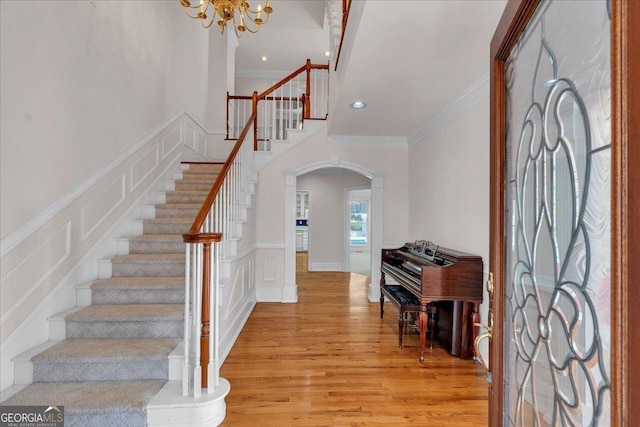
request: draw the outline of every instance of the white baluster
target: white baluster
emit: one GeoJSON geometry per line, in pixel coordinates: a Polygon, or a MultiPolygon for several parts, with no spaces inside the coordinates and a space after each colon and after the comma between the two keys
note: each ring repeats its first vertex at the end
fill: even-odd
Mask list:
{"type": "Polygon", "coordinates": [[[203,271],[202,260],[202,244],[197,244],[196,261],[196,285],[194,292],[197,296],[197,304],[193,309],[195,314],[197,329],[196,339],[194,343],[195,351],[194,371],[193,372],[194,381],[193,385],[194,389],[194,397],[198,399],[201,395],[202,384],[201,371],[201,344],[200,340],[201,336],[202,314],[202,275],[203,271]]]}
{"type": "Polygon", "coordinates": [[[182,388],[183,396],[187,396],[189,393],[189,348],[190,342],[189,338],[190,334],[189,321],[189,311],[190,289],[191,284],[190,275],[190,253],[192,245],[193,244],[187,243],[185,247],[185,300],[184,323],[184,356],[182,376],[182,388]]]}

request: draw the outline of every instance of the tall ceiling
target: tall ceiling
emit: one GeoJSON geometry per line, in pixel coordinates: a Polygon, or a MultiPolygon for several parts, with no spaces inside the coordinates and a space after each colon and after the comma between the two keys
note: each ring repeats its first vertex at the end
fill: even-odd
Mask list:
{"type": "MultiPolygon", "coordinates": [[[[334,91],[336,108],[330,120],[329,135],[349,137],[362,136],[409,138],[475,83],[486,77],[489,70],[489,47],[491,39],[507,0],[354,0],[345,38],[351,43],[351,49],[339,59],[340,91],[334,91]],[[367,107],[361,110],[350,109],[350,104],[357,100],[365,102],[367,107]]],[[[236,73],[246,72],[272,74],[280,71],[284,75],[298,68],[309,58],[315,63],[326,63],[325,51],[329,50],[330,38],[324,0],[271,0],[273,12],[268,23],[263,26],[257,34],[247,34],[241,39],[236,55],[236,73]],[[259,61],[262,55],[270,59],[266,62],[259,61]]]]}

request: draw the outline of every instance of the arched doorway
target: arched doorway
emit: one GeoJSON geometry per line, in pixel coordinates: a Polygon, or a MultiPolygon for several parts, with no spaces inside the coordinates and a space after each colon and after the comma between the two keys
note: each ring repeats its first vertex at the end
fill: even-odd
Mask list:
{"type": "Polygon", "coordinates": [[[368,296],[369,301],[374,302],[378,301],[380,294],[379,287],[380,271],[376,268],[380,263],[380,255],[382,247],[382,233],[383,179],[380,173],[351,162],[342,161],[338,159],[329,160],[311,163],[292,170],[284,171],[285,179],[285,284],[283,290],[283,302],[297,302],[296,265],[296,231],[295,208],[298,176],[314,171],[327,168],[341,168],[361,174],[371,179],[371,205],[370,212],[369,233],[371,252],[370,264],[371,268],[368,296]]]}

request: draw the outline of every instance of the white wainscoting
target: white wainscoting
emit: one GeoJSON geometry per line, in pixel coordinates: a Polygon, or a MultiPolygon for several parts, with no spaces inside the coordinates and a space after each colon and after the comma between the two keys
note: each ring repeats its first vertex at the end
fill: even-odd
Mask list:
{"type": "Polygon", "coordinates": [[[131,144],[130,148],[115,159],[104,168],[76,186],[0,240],[0,259],[3,274],[0,278],[2,293],[2,316],[0,320],[0,334],[3,340],[0,346],[1,369],[0,374],[0,389],[4,390],[13,384],[14,376],[13,357],[48,340],[50,335],[47,318],[76,306],[76,286],[98,278],[98,260],[116,255],[116,239],[132,235],[132,222],[143,217],[144,207],[157,202],[158,192],[167,190],[167,185],[181,169],[180,162],[184,160],[216,161],[203,154],[215,152],[209,145],[220,136],[204,128],[184,109],[165,120],[149,133],[131,144]]]}
{"type": "Polygon", "coordinates": [[[284,244],[257,244],[256,255],[255,259],[256,265],[256,297],[258,302],[290,302],[285,300],[285,296],[283,292],[284,280],[284,244]]]}

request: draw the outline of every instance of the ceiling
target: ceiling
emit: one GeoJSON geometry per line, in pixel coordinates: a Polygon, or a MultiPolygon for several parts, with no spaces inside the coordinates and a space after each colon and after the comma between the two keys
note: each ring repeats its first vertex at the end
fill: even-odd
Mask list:
{"type": "MultiPolygon", "coordinates": [[[[487,76],[489,69],[489,47],[491,39],[507,0],[354,0],[345,38],[352,48],[345,53],[344,47],[339,63],[340,89],[332,92],[335,99],[336,108],[329,122],[329,135],[341,137],[371,136],[407,139],[435,117],[471,86],[487,76]],[[350,109],[350,104],[357,100],[365,102],[367,107],[361,110],[350,109]]],[[[326,63],[325,51],[329,50],[330,40],[324,0],[271,0],[273,12],[268,23],[262,26],[258,34],[247,34],[241,39],[236,55],[236,73],[251,70],[252,74],[281,72],[284,76],[300,67],[308,57],[315,63],[326,63]],[[260,56],[267,56],[269,61],[261,63],[260,56]]]]}

